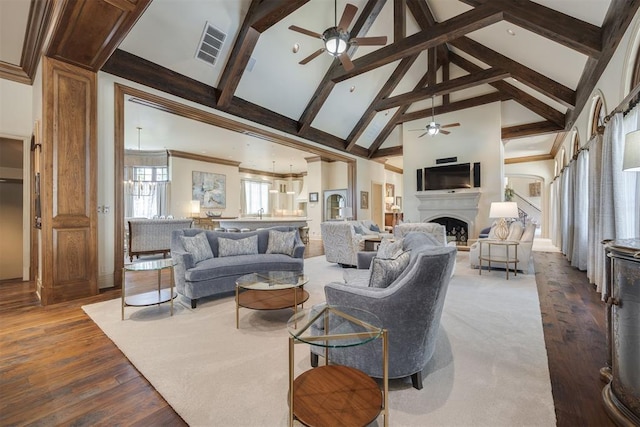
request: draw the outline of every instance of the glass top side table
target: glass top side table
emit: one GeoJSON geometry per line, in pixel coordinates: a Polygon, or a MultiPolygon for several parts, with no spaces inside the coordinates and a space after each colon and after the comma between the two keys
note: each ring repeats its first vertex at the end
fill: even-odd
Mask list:
{"type": "Polygon", "coordinates": [[[169,301],[171,306],[170,311],[173,316],[173,299],[178,295],[174,288],[173,268],[177,262],[170,258],[164,259],[128,264],[123,267],[123,271],[121,297],[121,319],[124,320],[124,311],[126,306],[143,306],[158,305],[169,301]],[[157,271],[157,290],[148,292],[130,295],[126,295],[126,272],[144,272],[157,271]],[[162,289],[161,284],[161,280],[162,270],[169,269],[170,281],[170,289],[162,289]]]}
{"type": "Polygon", "coordinates": [[[301,310],[290,318],[287,325],[289,333],[289,425],[292,426],[295,418],[307,425],[360,425],[365,426],[374,421],[382,411],[384,418],[384,427],[388,426],[388,348],[387,333],[378,317],[367,311],[350,307],[322,305],[309,309],[301,310]],[[376,381],[361,371],[351,367],[329,364],[328,352],[329,348],[345,348],[369,343],[376,339],[382,339],[383,355],[383,388],[382,393],[376,381]],[[323,347],[325,351],[325,365],[307,371],[295,378],[294,367],[294,346],[303,343],[323,347]],[[335,411],[335,407],[340,407],[341,411],[335,411]]]}

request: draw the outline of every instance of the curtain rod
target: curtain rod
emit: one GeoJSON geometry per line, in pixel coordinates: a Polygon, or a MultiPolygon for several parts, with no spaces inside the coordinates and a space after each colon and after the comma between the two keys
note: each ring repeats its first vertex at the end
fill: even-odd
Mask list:
{"type": "Polygon", "coordinates": [[[620,112],[625,114],[633,108],[640,100],[638,99],[634,99],[640,92],[640,83],[633,88],[630,92],[612,112],[606,116],[603,121],[605,124],[616,114],[620,112]]]}

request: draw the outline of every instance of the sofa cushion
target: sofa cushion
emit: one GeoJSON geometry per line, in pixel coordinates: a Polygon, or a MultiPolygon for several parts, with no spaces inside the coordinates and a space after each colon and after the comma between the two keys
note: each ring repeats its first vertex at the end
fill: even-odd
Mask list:
{"type": "Polygon", "coordinates": [[[380,232],[380,229],[378,225],[377,224],[374,224],[370,225],[369,229],[374,232],[380,232]]]}
{"type": "Polygon", "coordinates": [[[267,248],[266,253],[271,254],[284,254],[292,256],[295,245],[296,231],[285,231],[269,230],[269,240],[267,248]]]}
{"type": "Polygon", "coordinates": [[[383,239],[379,245],[376,257],[380,259],[394,259],[403,252],[403,239],[398,239],[394,241],[390,239],[383,239]]]}
{"type": "Polygon", "coordinates": [[[299,258],[293,258],[287,255],[281,254],[258,254],[256,255],[241,255],[230,257],[217,257],[202,261],[196,267],[186,270],[185,275],[185,280],[191,282],[205,281],[225,277],[238,277],[242,275],[260,271],[303,271],[303,259],[299,258]]]}
{"type": "Polygon", "coordinates": [[[353,228],[355,233],[358,234],[362,235],[366,234],[365,231],[362,226],[355,224],[354,223],[353,228]]]}
{"type": "Polygon", "coordinates": [[[258,254],[258,238],[256,234],[245,238],[237,239],[232,239],[221,237],[218,238],[218,247],[219,257],[224,257],[240,255],[247,255],[258,254]]]}
{"type": "Polygon", "coordinates": [[[384,259],[375,257],[372,262],[369,286],[377,288],[386,288],[401,275],[409,263],[410,259],[410,252],[403,252],[396,257],[389,259],[384,259]]]}
{"type": "Polygon", "coordinates": [[[509,233],[506,239],[506,240],[511,241],[520,241],[521,238],[524,230],[524,228],[521,222],[519,221],[514,221],[509,227],[509,233]]]}
{"type": "Polygon", "coordinates": [[[182,242],[185,249],[192,257],[194,264],[196,264],[204,260],[208,259],[213,258],[213,254],[207,238],[205,232],[201,232],[192,237],[182,236],[181,237],[182,242]]]}

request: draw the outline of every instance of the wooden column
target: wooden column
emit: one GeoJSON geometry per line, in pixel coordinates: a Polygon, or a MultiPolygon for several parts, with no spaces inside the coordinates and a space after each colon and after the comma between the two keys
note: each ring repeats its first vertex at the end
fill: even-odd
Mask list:
{"type": "Polygon", "coordinates": [[[41,196],[42,212],[42,287],[39,294],[44,305],[60,302],[97,294],[97,213],[96,208],[97,178],[97,85],[95,72],[46,57],[43,63],[43,115],[41,196]]]}

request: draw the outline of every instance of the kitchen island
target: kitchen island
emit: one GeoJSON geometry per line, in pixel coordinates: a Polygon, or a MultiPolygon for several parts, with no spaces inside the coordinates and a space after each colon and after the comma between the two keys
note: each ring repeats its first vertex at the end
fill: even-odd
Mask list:
{"type": "Polygon", "coordinates": [[[219,219],[220,226],[226,229],[233,228],[255,230],[259,228],[267,228],[277,226],[287,226],[299,228],[307,226],[307,222],[311,220],[306,217],[298,217],[291,216],[287,217],[264,217],[261,219],[258,217],[251,217],[228,219],[219,219]]]}

